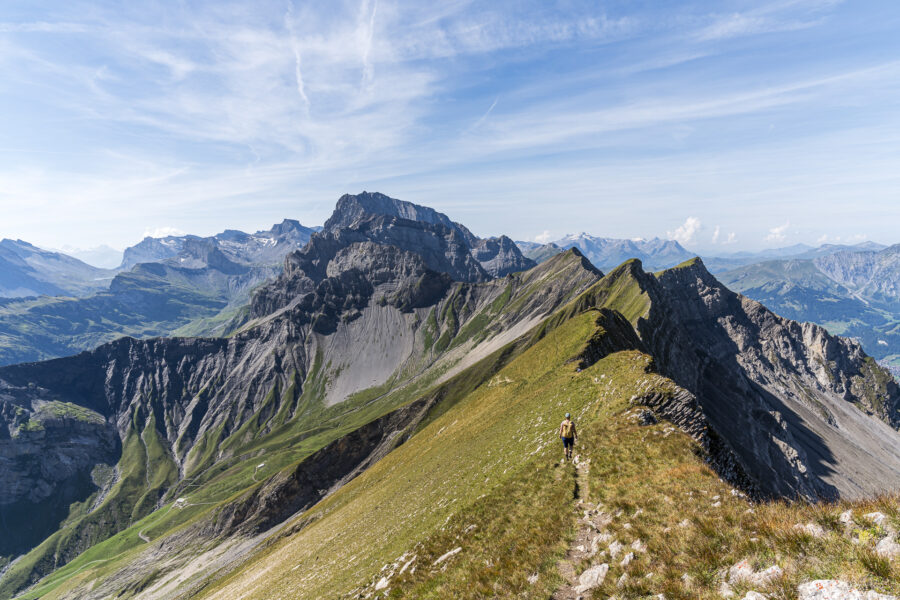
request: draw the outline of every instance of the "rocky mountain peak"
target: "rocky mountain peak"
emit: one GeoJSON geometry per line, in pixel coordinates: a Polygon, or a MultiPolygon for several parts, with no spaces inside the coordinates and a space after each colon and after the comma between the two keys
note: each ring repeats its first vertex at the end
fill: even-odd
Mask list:
{"type": "Polygon", "coordinates": [[[309,229],[301,225],[300,221],[293,219],[284,219],[281,223],[273,225],[271,232],[277,235],[283,235],[292,232],[301,231],[305,231],[309,229]]]}
{"type": "Polygon", "coordinates": [[[338,200],[334,213],[325,223],[324,230],[331,230],[358,227],[361,221],[376,215],[380,215],[446,227],[459,232],[469,245],[477,243],[477,238],[465,227],[452,221],[446,215],[428,207],[393,198],[381,193],[364,191],[358,195],[345,194],[338,200]]]}
{"type": "Polygon", "coordinates": [[[234,262],[227,257],[220,249],[215,240],[209,239],[195,239],[189,238],[184,241],[178,256],[170,258],[165,262],[181,268],[201,269],[209,267],[222,273],[234,275],[247,272],[249,267],[234,262]]]}
{"type": "Polygon", "coordinates": [[[535,262],[525,257],[509,237],[479,239],[463,226],[450,220],[447,216],[430,208],[395,199],[380,193],[363,192],[356,195],[346,194],[339,199],[334,212],[321,231],[312,235],[307,246],[286,256],[282,277],[258,290],[252,302],[251,311],[252,317],[260,317],[285,307],[302,295],[311,293],[322,280],[329,276],[329,265],[345,249],[351,247],[369,252],[376,252],[389,246],[419,255],[429,270],[449,275],[454,281],[481,282],[533,267],[535,262]],[[376,246],[358,245],[363,242],[373,242],[376,246]]]}
{"type": "Polygon", "coordinates": [[[851,340],[831,336],[821,327],[783,319],[756,302],[727,290],[697,257],[642,282],[650,304],[646,318],[638,320],[638,329],[664,374],[696,395],[712,427],[730,444],[743,467],[767,495],[802,496],[813,498],[853,497],[879,490],[891,470],[900,468],[896,428],[900,422],[900,390],[893,380],[851,340]]]}

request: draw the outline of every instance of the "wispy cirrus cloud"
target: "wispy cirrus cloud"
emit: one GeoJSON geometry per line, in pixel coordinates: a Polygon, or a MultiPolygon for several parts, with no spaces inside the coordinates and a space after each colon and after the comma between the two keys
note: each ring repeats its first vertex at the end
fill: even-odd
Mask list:
{"type": "MultiPolygon", "coordinates": [[[[891,183],[900,62],[879,62],[879,52],[824,62],[821,40],[840,36],[838,4],[796,0],[733,3],[726,14],[713,2],[608,8],[591,2],[505,4],[458,1],[436,5],[388,0],[340,1],[328,4],[263,0],[255,4],[228,2],[130,6],[116,11],[90,3],[57,5],[57,23],[36,12],[30,19],[0,25],[0,121],[3,132],[0,200],[6,217],[41,232],[39,220],[6,207],[30,201],[43,206],[102,206],[108,218],[129,219],[123,205],[143,212],[128,228],[136,236],[149,223],[241,226],[251,204],[261,220],[299,215],[291,207],[306,206],[313,218],[324,218],[335,195],[368,187],[460,210],[476,230],[518,225],[524,239],[543,229],[547,220],[592,213],[595,203],[620,219],[599,221],[595,233],[620,237],[660,235],[687,213],[704,222],[723,223],[717,242],[757,240],[770,223],[738,224],[703,207],[691,200],[761,202],[774,197],[839,196],[845,188],[868,186],[869,197],[883,197],[891,183]],[[771,62],[772,31],[800,37],[819,50],[771,62]],[[517,198],[541,205],[533,211],[510,211],[517,198]],[[186,221],[166,220],[164,211],[181,211],[186,221]],[[652,215],[626,213],[653,205],[652,215]]],[[[585,229],[579,222],[554,228],[585,229]]]]}
{"type": "Polygon", "coordinates": [[[818,19],[803,21],[783,21],[763,16],[739,13],[720,17],[716,21],[700,30],[697,34],[697,39],[701,41],[716,41],[749,35],[788,32],[814,27],[820,23],[818,19]]]}
{"type": "Polygon", "coordinates": [[[829,11],[844,0],[777,0],[755,4],[746,10],[722,14],[713,14],[709,16],[709,22],[695,32],[694,37],[700,41],[718,41],[753,35],[789,32],[811,28],[822,24],[829,11]]]}

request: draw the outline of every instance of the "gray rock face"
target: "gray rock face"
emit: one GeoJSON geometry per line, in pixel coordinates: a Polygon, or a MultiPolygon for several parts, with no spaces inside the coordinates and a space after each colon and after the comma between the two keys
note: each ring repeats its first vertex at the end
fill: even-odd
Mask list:
{"type": "Polygon", "coordinates": [[[648,315],[638,320],[638,331],[663,373],[696,396],[712,429],[734,452],[742,466],[764,495],[819,498],[858,497],[900,487],[900,438],[894,429],[900,422],[900,388],[852,341],[828,335],[821,327],[781,319],[756,302],[728,291],[709,274],[698,259],[692,264],[665,272],[654,278],[631,265],[632,276],[640,282],[652,302],[648,315]]]}
{"type": "Polygon", "coordinates": [[[95,412],[61,404],[37,389],[23,395],[24,390],[7,385],[0,385],[0,441],[0,555],[11,555],[28,549],[53,532],[58,522],[67,516],[69,505],[82,499],[95,487],[91,479],[91,472],[98,463],[115,464],[119,454],[119,439],[114,428],[95,412]],[[24,395],[26,401],[18,403],[7,401],[24,395]]]}
{"type": "Polygon", "coordinates": [[[817,267],[835,281],[846,286],[864,297],[887,302],[900,303],[900,244],[877,251],[850,252],[845,251],[817,258],[814,261],[817,267]]]}
{"type": "Polygon", "coordinates": [[[379,215],[438,226],[456,231],[468,245],[473,246],[479,241],[464,225],[451,221],[446,215],[431,208],[396,199],[377,192],[371,193],[365,191],[357,195],[346,194],[339,199],[333,214],[325,224],[323,230],[330,231],[349,228],[356,229],[365,221],[375,215],[379,215]]]}
{"type": "Polygon", "coordinates": [[[532,267],[536,263],[524,257],[514,243],[506,237],[479,240],[464,227],[451,221],[447,216],[432,209],[388,197],[382,194],[364,192],[356,196],[344,195],[321,232],[314,234],[307,246],[286,258],[283,274],[278,280],[261,288],[252,300],[251,313],[252,317],[260,317],[285,307],[297,297],[311,292],[327,275],[327,267],[343,248],[364,242],[373,242],[381,246],[391,246],[419,255],[430,270],[447,274],[455,281],[480,282],[532,267]]]}
{"type": "Polygon", "coordinates": [[[535,265],[534,261],[525,257],[513,241],[505,235],[498,238],[490,238],[481,240],[472,248],[472,254],[491,277],[502,277],[512,272],[523,271],[535,265]]]}
{"type": "Polygon", "coordinates": [[[275,284],[263,289],[254,299],[254,313],[267,314],[281,307],[290,307],[294,324],[302,325],[312,323],[314,331],[325,334],[334,332],[339,318],[351,321],[358,317],[378,290],[377,302],[382,305],[390,304],[405,312],[412,309],[433,304],[444,295],[452,282],[449,275],[430,270],[421,256],[394,246],[386,246],[367,241],[353,243],[337,251],[325,267],[323,278],[316,280],[306,276],[305,271],[292,271],[275,284]],[[259,308],[264,301],[272,304],[259,308]]]}

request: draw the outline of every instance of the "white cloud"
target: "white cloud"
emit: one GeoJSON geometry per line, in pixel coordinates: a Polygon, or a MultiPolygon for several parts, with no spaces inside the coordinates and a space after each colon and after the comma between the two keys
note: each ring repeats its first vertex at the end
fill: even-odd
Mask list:
{"type": "Polygon", "coordinates": [[[163,226],[165,227],[150,228],[146,228],[142,237],[144,238],[148,237],[155,238],[162,238],[170,236],[181,236],[186,235],[186,232],[174,227],[168,226],[163,226]]]}
{"type": "Polygon", "coordinates": [[[796,31],[811,28],[824,23],[828,9],[844,0],[786,0],[788,1],[760,2],[752,4],[753,8],[742,12],[710,15],[711,21],[694,35],[698,41],[716,41],[738,37],[771,33],[796,31]]]}
{"type": "Polygon", "coordinates": [[[668,231],[667,234],[669,238],[677,241],[682,244],[688,244],[692,243],[696,235],[700,230],[702,225],[700,220],[696,217],[691,217],[687,218],[683,224],[673,231],[668,231]]]}
{"type": "Polygon", "coordinates": [[[534,237],[534,241],[541,244],[545,244],[551,241],[551,233],[549,230],[545,230],[540,234],[539,234],[534,237]]]}
{"type": "Polygon", "coordinates": [[[712,244],[716,244],[727,245],[735,243],[737,241],[735,232],[731,232],[723,239],[723,234],[719,225],[716,225],[711,241],[712,244]]]}
{"type": "Polygon", "coordinates": [[[824,234],[817,239],[815,243],[822,244],[828,243],[839,244],[857,244],[866,241],[870,237],[866,234],[859,233],[845,236],[837,235],[832,235],[824,234]]]}
{"type": "Polygon", "coordinates": [[[787,231],[790,225],[789,220],[782,225],[769,229],[769,233],[765,236],[764,241],[767,242],[783,243],[787,238],[787,231]]]}

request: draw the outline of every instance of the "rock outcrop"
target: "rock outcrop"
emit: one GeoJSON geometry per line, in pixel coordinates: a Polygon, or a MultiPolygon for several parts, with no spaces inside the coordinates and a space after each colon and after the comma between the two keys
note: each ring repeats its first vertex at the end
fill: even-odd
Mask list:
{"type": "Polygon", "coordinates": [[[712,429],[734,452],[744,469],[764,495],[818,498],[859,497],[900,487],[900,439],[894,429],[900,422],[900,387],[864,354],[857,343],[829,335],[822,327],[782,319],[758,303],[728,291],[696,260],[653,276],[644,273],[636,263],[630,263],[628,276],[647,295],[646,312],[635,319],[637,330],[662,373],[696,396],[712,429]]]}

